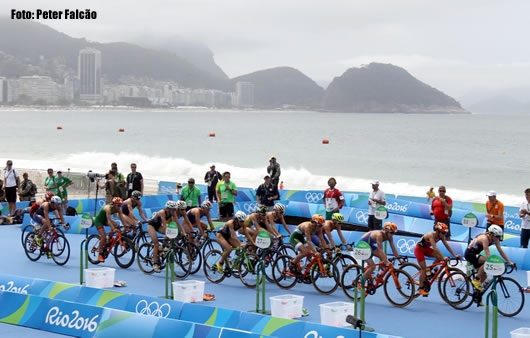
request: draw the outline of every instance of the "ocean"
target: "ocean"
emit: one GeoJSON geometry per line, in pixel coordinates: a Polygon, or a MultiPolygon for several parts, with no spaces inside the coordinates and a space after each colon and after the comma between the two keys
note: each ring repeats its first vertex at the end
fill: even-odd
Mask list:
{"type": "Polygon", "coordinates": [[[530,124],[530,115],[456,115],[362,114],[297,111],[241,111],[194,109],[162,110],[93,109],[45,110],[18,109],[0,111],[3,127],[0,162],[12,158],[15,168],[69,170],[76,172],[106,172],[114,160],[123,173],[129,173],[129,163],[135,162],[145,178],[167,181],[182,182],[193,176],[199,184],[212,163],[221,171],[230,171],[234,182],[241,187],[256,187],[262,183],[270,156],[275,155],[282,168],[282,179],[286,189],[323,189],[327,187],[327,179],[332,176],[337,179],[337,188],[346,191],[369,191],[371,179],[381,180],[380,188],[388,194],[424,196],[429,186],[446,185],[448,196],[461,201],[486,202],[486,191],[496,190],[499,198],[506,205],[518,206],[524,199],[524,189],[530,186],[526,179],[530,162],[525,150],[529,134],[525,127],[530,124]]]}

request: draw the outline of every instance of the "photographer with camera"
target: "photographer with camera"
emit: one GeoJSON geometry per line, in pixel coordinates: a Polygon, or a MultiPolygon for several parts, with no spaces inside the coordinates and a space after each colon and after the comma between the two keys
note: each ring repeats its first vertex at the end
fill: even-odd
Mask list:
{"type": "MultiPolygon", "coordinates": [[[[96,183],[99,189],[105,189],[105,203],[108,204],[112,202],[113,197],[117,197],[115,196],[116,188],[116,182],[115,180],[116,172],[112,170],[110,170],[104,177],[106,180],[106,182],[102,184],[100,179],[101,175],[97,174],[94,174],[96,178],[97,178],[96,183]]],[[[91,173],[90,171],[89,174],[91,173]]]]}

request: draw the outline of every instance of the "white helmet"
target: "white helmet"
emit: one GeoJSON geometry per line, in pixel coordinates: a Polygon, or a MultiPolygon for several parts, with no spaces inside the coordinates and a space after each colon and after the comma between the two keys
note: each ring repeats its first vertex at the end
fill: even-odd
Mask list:
{"type": "Polygon", "coordinates": [[[177,209],[177,202],[170,200],[168,202],[167,200],[165,207],[171,209],[177,209]]]}
{"type": "Polygon", "coordinates": [[[58,196],[53,196],[50,201],[51,202],[55,204],[61,204],[62,202],[61,198],[58,196]]]}
{"type": "Polygon", "coordinates": [[[278,203],[274,205],[273,209],[274,211],[283,213],[285,210],[285,206],[283,204],[279,203],[278,203]]]}
{"type": "Polygon", "coordinates": [[[497,225],[492,225],[488,228],[488,232],[493,234],[496,237],[502,237],[503,233],[503,231],[501,227],[497,225]]]}
{"type": "Polygon", "coordinates": [[[234,218],[241,222],[244,222],[246,220],[247,216],[243,211],[237,211],[234,216],[234,218]]]}
{"type": "Polygon", "coordinates": [[[176,202],[177,206],[177,209],[186,209],[187,207],[186,202],[185,202],[181,200],[180,200],[176,202]]]}
{"type": "Polygon", "coordinates": [[[206,209],[211,209],[212,207],[212,203],[210,201],[206,200],[201,204],[201,208],[206,209]]]}

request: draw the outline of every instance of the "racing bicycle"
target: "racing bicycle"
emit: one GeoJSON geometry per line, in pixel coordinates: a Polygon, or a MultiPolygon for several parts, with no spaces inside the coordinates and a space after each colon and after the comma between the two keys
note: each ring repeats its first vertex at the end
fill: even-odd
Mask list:
{"type": "Polygon", "coordinates": [[[24,241],[24,250],[27,257],[32,261],[36,261],[40,259],[40,257],[46,255],[48,259],[52,258],[55,263],[62,266],[68,262],[70,255],[70,246],[68,241],[63,232],[58,228],[62,226],[67,231],[69,228],[69,224],[62,224],[58,223],[59,219],[51,219],[51,229],[47,233],[43,234],[39,244],[38,239],[37,241],[38,230],[33,230],[26,234],[24,241]]]}
{"type": "MultiPolygon", "coordinates": [[[[159,259],[160,269],[166,268],[169,263],[171,255],[173,260],[173,268],[175,277],[181,279],[185,278],[190,275],[192,264],[192,259],[186,248],[177,244],[177,239],[161,238],[159,240],[159,259]]],[[[154,271],[153,265],[155,261],[153,255],[154,246],[152,242],[146,242],[141,245],[137,253],[137,263],[140,270],[146,274],[152,274],[154,271]]]]}
{"type": "Polygon", "coordinates": [[[233,248],[231,253],[224,263],[224,268],[222,272],[217,270],[217,264],[221,258],[223,252],[218,250],[213,250],[207,253],[204,259],[203,271],[208,280],[214,283],[220,283],[227,277],[231,277],[232,275],[239,278],[244,285],[250,288],[255,288],[257,281],[257,266],[259,262],[259,259],[256,254],[249,249],[249,246],[233,248]]]}
{"type": "MultiPolygon", "coordinates": [[[[106,245],[103,250],[102,255],[106,260],[110,253],[113,255],[117,264],[122,268],[128,268],[133,264],[135,257],[135,245],[130,238],[123,235],[121,230],[112,230],[107,233],[106,245]]],[[[92,264],[99,264],[100,262],[98,259],[99,254],[100,234],[94,234],[89,236],[86,243],[87,247],[88,259],[92,264]]]]}

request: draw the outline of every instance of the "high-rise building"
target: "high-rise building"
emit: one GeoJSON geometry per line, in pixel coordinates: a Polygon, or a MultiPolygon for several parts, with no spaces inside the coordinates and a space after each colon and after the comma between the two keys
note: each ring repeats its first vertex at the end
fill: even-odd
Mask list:
{"type": "Polygon", "coordinates": [[[78,64],[79,87],[80,99],[83,101],[87,101],[93,103],[98,103],[102,101],[102,94],[101,61],[101,52],[93,48],[86,48],[79,51],[78,64]]]}
{"type": "Polygon", "coordinates": [[[251,108],[254,104],[254,84],[250,82],[240,81],[236,83],[236,105],[240,107],[247,108],[251,108]]]}

